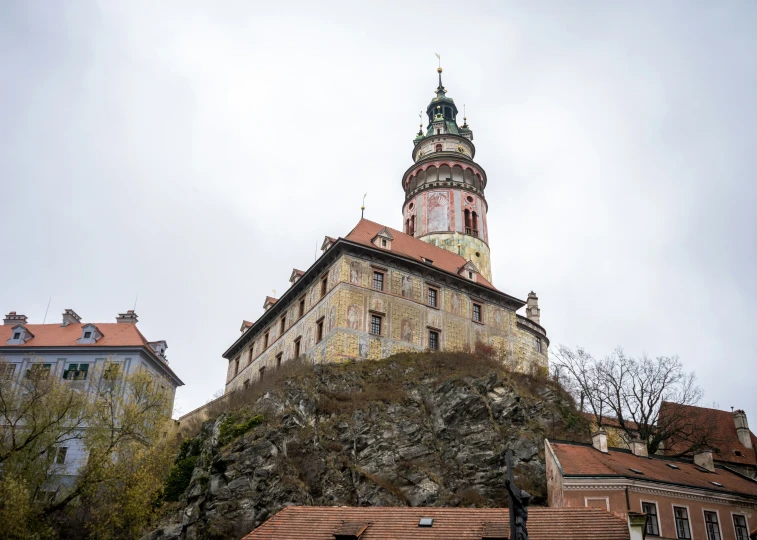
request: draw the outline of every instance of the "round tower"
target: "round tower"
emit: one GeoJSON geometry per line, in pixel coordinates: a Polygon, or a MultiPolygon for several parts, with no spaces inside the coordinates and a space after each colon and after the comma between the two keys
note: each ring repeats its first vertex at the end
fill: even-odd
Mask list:
{"type": "Polygon", "coordinates": [[[479,271],[488,281],[492,282],[488,232],[486,217],[488,206],[484,196],[486,173],[474,160],[475,148],[472,142],[473,135],[464,116],[462,125],[458,126],[456,118],[458,110],[452,98],[447,96],[441,80],[442,68],[438,68],[439,84],[426,111],[429,120],[425,135],[421,126],[415,139],[412,155],[414,163],[404,174],[402,182],[406,197],[403,207],[403,220],[405,232],[427,242],[460,255],[474,264],[479,271]]]}

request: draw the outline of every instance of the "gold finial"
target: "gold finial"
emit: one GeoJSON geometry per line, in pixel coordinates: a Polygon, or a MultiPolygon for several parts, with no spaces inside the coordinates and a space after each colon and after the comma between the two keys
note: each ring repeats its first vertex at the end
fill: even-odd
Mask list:
{"type": "Polygon", "coordinates": [[[438,73],[442,73],[442,71],[443,71],[441,67],[438,67],[437,71],[438,73]]]}

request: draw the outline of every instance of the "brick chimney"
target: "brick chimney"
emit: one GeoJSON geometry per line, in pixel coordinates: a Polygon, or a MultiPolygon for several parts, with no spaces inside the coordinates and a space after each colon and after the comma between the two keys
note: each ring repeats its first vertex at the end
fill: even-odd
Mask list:
{"type": "Polygon", "coordinates": [[[708,471],[713,472],[715,471],[712,451],[709,449],[702,449],[697,453],[693,455],[694,463],[697,465],[708,471]]]}
{"type": "Polygon", "coordinates": [[[752,448],[750,432],[745,411],[741,410],[735,410],[733,414],[738,438],[742,445],[747,448],[752,448]]]}
{"type": "Polygon", "coordinates": [[[129,310],[125,313],[122,313],[118,315],[116,319],[117,323],[130,324],[136,324],[138,321],[137,315],[133,310],[129,310]]]}
{"type": "Polygon", "coordinates": [[[629,447],[632,453],[637,456],[642,457],[648,457],[648,450],[646,442],[641,440],[637,435],[629,442],[629,447]]]}
{"type": "Polygon", "coordinates": [[[27,324],[27,316],[21,314],[17,314],[15,311],[10,311],[5,317],[3,321],[4,325],[27,324]]]}
{"type": "Polygon", "coordinates": [[[608,453],[607,434],[604,428],[600,426],[598,430],[592,434],[592,444],[594,448],[604,453],[608,453]]]}
{"type": "Polygon", "coordinates": [[[62,315],[62,322],[61,326],[64,327],[68,326],[70,324],[77,324],[81,322],[81,317],[75,312],[71,309],[66,309],[62,315]]]}
{"type": "Polygon", "coordinates": [[[538,306],[538,298],[532,290],[528,295],[527,301],[526,312],[526,317],[535,323],[540,325],[540,309],[538,306]]]}

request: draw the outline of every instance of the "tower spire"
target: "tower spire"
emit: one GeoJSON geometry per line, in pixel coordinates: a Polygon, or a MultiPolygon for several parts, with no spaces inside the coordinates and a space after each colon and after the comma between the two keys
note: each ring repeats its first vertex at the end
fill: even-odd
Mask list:
{"type": "Polygon", "coordinates": [[[435,54],[438,60],[438,67],[437,69],[439,80],[438,90],[442,90],[443,91],[442,79],[441,78],[442,70],[441,65],[440,56],[437,52],[435,54]]]}

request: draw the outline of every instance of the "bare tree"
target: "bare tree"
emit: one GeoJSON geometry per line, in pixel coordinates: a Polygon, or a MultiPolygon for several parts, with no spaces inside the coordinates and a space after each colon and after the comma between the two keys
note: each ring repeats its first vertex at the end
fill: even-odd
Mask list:
{"type": "Polygon", "coordinates": [[[584,411],[592,414],[600,426],[610,424],[620,429],[629,440],[636,438],[646,441],[649,453],[654,453],[675,440],[676,455],[686,454],[715,443],[711,426],[701,425],[700,409],[689,407],[697,404],[702,397],[702,389],[697,385],[694,372],[686,372],[678,356],[663,356],[652,358],[645,355],[640,358],[629,357],[619,348],[599,361],[582,348],[571,349],[561,345],[553,356],[553,362],[562,375],[564,384],[583,405],[584,411]],[[682,405],[672,408],[669,403],[682,405]]]}

